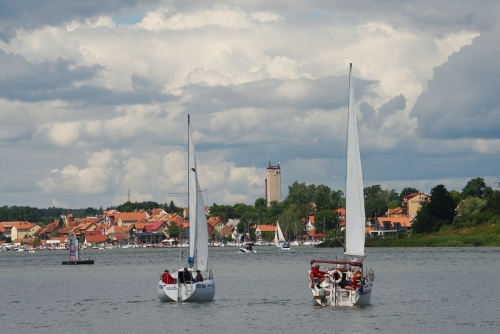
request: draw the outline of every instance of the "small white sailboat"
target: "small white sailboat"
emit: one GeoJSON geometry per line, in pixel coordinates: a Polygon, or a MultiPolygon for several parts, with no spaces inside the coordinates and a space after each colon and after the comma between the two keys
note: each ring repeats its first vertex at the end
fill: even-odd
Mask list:
{"type": "Polygon", "coordinates": [[[189,254],[188,263],[184,268],[180,268],[180,264],[171,281],[160,279],[157,288],[157,294],[160,301],[165,302],[205,302],[213,300],[215,293],[215,285],[212,272],[208,267],[208,229],[203,199],[198,180],[198,170],[196,164],[194,145],[190,128],[190,117],[188,114],[188,177],[189,227],[189,254]]]}
{"type": "Polygon", "coordinates": [[[281,250],[290,250],[291,248],[290,243],[287,241],[285,239],[279,224],[277,221],[277,227],[275,231],[275,242],[277,247],[280,247],[281,250]]]}
{"type": "Polygon", "coordinates": [[[285,240],[284,236],[280,227],[279,222],[278,221],[276,226],[275,233],[275,246],[280,248],[282,250],[290,250],[290,243],[285,240]]]}
{"type": "Polygon", "coordinates": [[[311,260],[311,270],[309,271],[310,287],[315,303],[324,306],[344,306],[365,305],[370,303],[374,273],[372,269],[368,271],[363,269],[365,233],[365,216],[362,172],[357,129],[354,107],[354,97],[351,77],[352,73],[352,64],[350,64],[349,79],[349,85],[347,139],[346,183],[345,187],[346,195],[346,233],[344,259],[339,261],[335,260],[311,260]],[[326,266],[325,271],[321,271],[317,274],[321,263],[326,266]],[[318,276],[325,276],[319,279],[318,276]]]}

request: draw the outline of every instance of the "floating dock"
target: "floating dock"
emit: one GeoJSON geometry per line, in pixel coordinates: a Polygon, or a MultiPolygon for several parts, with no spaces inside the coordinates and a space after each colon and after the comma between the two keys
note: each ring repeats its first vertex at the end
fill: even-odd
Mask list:
{"type": "Polygon", "coordinates": [[[69,243],[70,257],[69,261],[62,261],[62,265],[93,265],[95,260],[86,258],[87,259],[80,259],[78,240],[73,236],[68,237],[69,243]]]}
{"type": "Polygon", "coordinates": [[[62,265],[92,265],[94,264],[94,260],[92,259],[87,259],[83,260],[76,260],[62,261],[62,265]]]}

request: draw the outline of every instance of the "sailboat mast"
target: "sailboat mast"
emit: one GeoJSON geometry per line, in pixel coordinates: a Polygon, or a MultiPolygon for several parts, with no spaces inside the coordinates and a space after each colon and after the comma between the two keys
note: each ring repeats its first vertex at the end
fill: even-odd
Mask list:
{"type": "Polygon", "coordinates": [[[188,264],[191,269],[194,266],[196,249],[196,223],[196,207],[195,209],[196,203],[191,203],[197,196],[196,192],[196,188],[192,189],[193,188],[190,172],[195,169],[191,165],[195,160],[194,156],[192,162],[190,156],[193,152],[194,155],[194,147],[192,147],[193,143],[191,143],[190,116],[188,113],[188,177],[188,205],[189,227],[189,233],[188,237],[189,243],[189,251],[188,264]],[[193,194],[191,193],[194,191],[194,197],[192,198],[193,194]]]}
{"type": "MultiPolygon", "coordinates": [[[[189,126],[191,122],[191,119],[188,113],[188,212],[189,222],[188,235],[187,235],[189,242],[191,238],[191,225],[192,222],[191,217],[191,205],[190,207],[191,202],[189,200],[189,195],[190,191],[191,183],[189,183],[189,169],[191,165],[189,163],[189,151],[190,145],[189,147],[189,142],[191,135],[189,132],[190,130],[189,126]]],[[[191,257],[195,254],[189,254],[189,257],[191,257]]]]}

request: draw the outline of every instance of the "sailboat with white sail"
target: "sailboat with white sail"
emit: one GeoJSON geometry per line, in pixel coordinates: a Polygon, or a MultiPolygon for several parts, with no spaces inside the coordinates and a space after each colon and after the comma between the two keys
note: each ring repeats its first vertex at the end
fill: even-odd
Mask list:
{"type": "Polygon", "coordinates": [[[212,301],[215,295],[215,285],[212,272],[208,266],[208,229],[203,199],[198,180],[198,172],[195,155],[195,150],[190,129],[190,117],[188,114],[188,186],[189,220],[189,257],[186,265],[182,269],[179,261],[178,268],[172,278],[167,272],[161,277],[157,288],[158,299],[163,302],[203,302],[212,301]]]}
{"type": "Polygon", "coordinates": [[[275,232],[275,245],[281,249],[282,250],[290,250],[290,243],[285,240],[284,236],[280,227],[279,222],[277,222],[277,224],[275,232]]]}
{"type": "Polygon", "coordinates": [[[363,180],[356,120],[354,106],[354,97],[352,81],[352,64],[350,64],[349,79],[348,108],[346,174],[345,186],[346,198],[346,217],[345,248],[343,260],[322,260],[314,259],[310,261],[311,267],[309,273],[310,287],[315,303],[324,306],[344,306],[365,305],[370,303],[374,274],[373,270],[366,271],[364,267],[365,218],[363,180]],[[319,270],[321,265],[325,266],[324,271],[319,270]]]}

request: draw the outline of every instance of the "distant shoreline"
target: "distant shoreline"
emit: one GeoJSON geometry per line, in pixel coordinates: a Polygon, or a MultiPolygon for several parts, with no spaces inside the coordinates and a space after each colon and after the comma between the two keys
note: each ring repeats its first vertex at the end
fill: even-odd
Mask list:
{"type": "Polygon", "coordinates": [[[486,224],[480,226],[457,229],[449,228],[445,228],[438,232],[427,234],[414,234],[409,237],[395,238],[388,237],[385,239],[371,238],[367,238],[365,242],[366,247],[500,247],[500,224],[486,224]]]}

